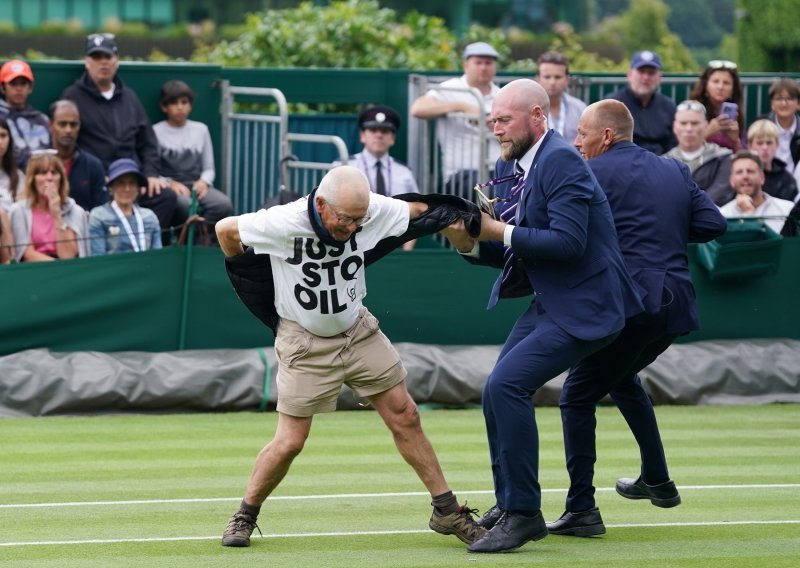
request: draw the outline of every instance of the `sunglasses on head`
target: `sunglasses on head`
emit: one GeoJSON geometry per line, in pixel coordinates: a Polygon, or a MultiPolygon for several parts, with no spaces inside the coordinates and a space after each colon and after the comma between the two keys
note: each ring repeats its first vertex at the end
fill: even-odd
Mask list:
{"type": "Polygon", "coordinates": [[[725,69],[736,70],[738,65],[734,62],[727,60],[712,60],[708,62],[707,67],[710,69],[725,69]]]}
{"type": "Polygon", "coordinates": [[[706,115],[706,109],[704,105],[698,101],[694,100],[686,100],[677,105],[676,109],[678,112],[687,111],[692,111],[699,112],[706,115]]]}

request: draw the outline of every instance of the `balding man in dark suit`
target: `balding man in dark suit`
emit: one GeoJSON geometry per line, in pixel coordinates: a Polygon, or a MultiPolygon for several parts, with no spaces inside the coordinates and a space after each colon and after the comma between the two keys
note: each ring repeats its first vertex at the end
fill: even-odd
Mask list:
{"type": "Polygon", "coordinates": [[[698,328],[697,308],[687,260],[687,242],[707,242],[724,233],[727,227],[725,219],[707,195],[693,181],[687,165],[672,159],[659,157],[633,143],[633,118],[624,104],[614,100],[604,100],[587,107],[580,120],[575,145],[588,164],[607,195],[625,262],[632,277],[643,291],[645,312],[628,319],[624,329],[613,343],[579,362],[568,374],[560,398],[567,464],[570,480],[565,512],[560,519],[547,525],[551,534],[587,536],[605,533],[605,528],[594,500],[593,467],[596,459],[595,442],[595,406],[606,394],[610,394],[628,423],[639,445],[642,458],[641,473],[637,479],[619,479],[616,485],[618,494],[631,499],[649,499],[655,506],[672,507],[680,504],[680,496],[669,476],[665,455],[651,401],[644,390],[637,373],[653,361],[679,336],[698,328]]]}

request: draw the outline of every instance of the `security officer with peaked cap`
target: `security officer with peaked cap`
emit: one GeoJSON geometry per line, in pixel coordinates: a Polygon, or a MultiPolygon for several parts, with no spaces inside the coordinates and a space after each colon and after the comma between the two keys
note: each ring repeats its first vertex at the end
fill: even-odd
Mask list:
{"type": "Polygon", "coordinates": [[[396,141],[396,134],[401,124],[400,117],[395,110],[387,106],[377,105],[363,110],[357,118],[360,131],[360,140],[364,146],[362,151],[349,157],[348,165],[358,168],[367,176],[372,191],[389,196],[419,191],[411,169],[389,156],[389,151],[396,141]]]}

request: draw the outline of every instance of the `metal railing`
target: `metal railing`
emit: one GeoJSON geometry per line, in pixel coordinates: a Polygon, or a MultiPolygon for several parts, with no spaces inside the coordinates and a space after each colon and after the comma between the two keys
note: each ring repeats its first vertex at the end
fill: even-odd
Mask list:
{"type": "Polygon", "coordinates": [[[347,164],[348,152],[344,139],[334,135],[321,135],[289,132],[289,118],[286,98],[280,90],[272,88],[242,87],[231,86],[226,80],[222,85],[222,119],[223,167],[224,185],[232,201],[234,212],[238,214],[259,209],[267,199],[277,195],[282,188],[303,195],[311,191],[334,164],[300,160],[293,152],[293,143],[303,143],[333,145],[340,161],[347,164]],[[278,112],[239,112],[236,105],[241,102],[247,102],[268,110],[276,108],[278,112]]]}

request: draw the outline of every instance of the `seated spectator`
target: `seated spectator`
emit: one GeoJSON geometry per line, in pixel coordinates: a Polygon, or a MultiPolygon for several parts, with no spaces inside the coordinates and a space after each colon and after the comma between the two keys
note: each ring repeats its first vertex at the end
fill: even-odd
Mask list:
{"type": "Polygon", "coordinates": [[[150,209],[139,207],[135,202],[141,188],[147,185],[147,179],[140,171],[135,161],[126,157],[115,161],[109,166],[108,187],[112,200],[91,210],[89,220],[90,251],[92,256],[130,252],[139,252],[162,248],[161,231],[157,216],[150,209]]]}
{"type": "Polygon", "coordinates": [[[736,63],[724,60],[711,60],[700,76],[691,93],[690,98],[699,101],[705,106],[709,123],[706,137],[708,141],[730,149],[734,152],[746,146],[743,99],[743,89],[739,76],[736,63]],[[725,114],[721,113],[722,107],[725,102],[737,104],[736,118],[733,120],[725,114]]]}
{"type": "Polygon", "coordinates": [[[12,60],[7,62],[0,67],[0,90],[4,98],[0,102],[0,117],[5,118],[8,122],[14,141],[15,157],[19,166],[24,169],[31,152],[40,149],[50,148],[50,135],[47,116],[27,103],[28,98],[33,91],[34,76],[30,67],[27,63],[19,60],[12,60]]]}
{"type": "Polygon", "coordinates": [[[778,150],[780,133],[778,127],[771,121],[763,119],[754,122],[750,127],[747,134],[748,148],[761,159],[765,173],[765,179],[763,190],[770,195],[777,198],[793,201],[797,200],[798,192],[795,180],[791,172],[787,169],[786,164],[775,156],[778,150]]]}
{"type": "Polygon", "coordinates": [[[662,66],[659,55],[651,51],[641,51],[634,54],[627,75],[628,85],[623,89],[609,94],[606,98],[619,100],[628,108],[634,119],[633,143],[659,155],[664,153],[677,144],[672,129],[676,105],[672,99],[659,92],[662,76],[662,66]]]}
{"type": "Polygon", "coordinates": [[[688,100],[682,102],[677,106],[673,129],[679,144],[664,155],[681,161],[688,165],[695,183],[708,193],[715,205],[721,206],[733,199],[735,195],[729,184],[731,150],[705,140],[708,126],[705,107],[697,101],[688,100]]]}
{"type": "MultiPolygon", "coordinates": [[[[162,87],[160,98],[162,111],[166,114],[166,120],[156,123],[153,128],[158,141],[160,156],[160,172],[166,179],[170,188],[178,195],[179,209],[188,211],[191,200],[191,189],[196,190],[201,214],[212,227],[218,221],[232,214],[233,210],[229,197],[221,191],[213,187],[215,176],[215,169],[212,143],[208,128],[205,124],[189,119],[195,95],[191,89],[184,81],[167,81],[162,87]]],[[[214,230],[211,237],[215,240],[214,230]]]]}
{"type": "Polygon", "coordinates": [[[55,150],[48,149],[33,152],[28,162],[26,177],[22,198],[13,205],[9,214],[15,243],[15,260],[29,262],[48,261],[86,256],[87,219],[85,211],[68,195],[69,191],[67,180],[62,162],[55,154],[55,150]]]}
{"type": "Polygon", "coordinates": [[[587,106],[585,102],[569,94],[567,90],[569,83],[569,60],[561,53],[554,51],[548,51],[539,56],[537,60],[537,72],[535,80],[543,86],[547,92],[550,103],[550,108],[548,116],[548,125],[557,132],[571,144],[577,136],[577,126],[582,113],[587,106]]]}
{"type": "Polygon", "coordinates": [[[50,108],[50,125],[53,147],[58,151],[58,155],[64,164],[70,188],[70,195],[84,210],[88,211],[109,201],[105,185],[105,171],[99,159],[90,153],[77,147],[77,141],[80,129],[80,115],[77,106],[71,101],[65,99],[54,102],[50,108]]]}
{"type": "Polygon", "coordinates": [[[763,192],[764,176],[763,166],[759,157],[748,151],[739,151],[732,157],[730,183],[736,195],[734,199],[720,208],[721,213],[728,218],[757,217],[764,218],[764,223],[777,233],[781,233],[794,206],[793,202],[773,197],[763,192]]]}
{"type": "Polygon", "coordinates": [[[62,92],[61,98],[72,100],[79,109],[81,124],[78,140],[79,147],[88,151],[98,158],[106,169],[115,159],[130,158],[135,160],[149,181],[138,201],[139,205],[154,210],[162,228],[179,225],[186,221],[186,210],[178,206],[177,195],[159,175],[159,156],[158,143],[149,118],[135,92],[122,81],[118,74],[119,64],[118,47],[113,33],[90,34],[86,39],[85,52],[85,73],[62,92]]]}
{"type": "Polygon", "coordinates": [[[493,99],[499,88],[494,82],[499,54],[492,46],[484,42],[475,42],[466,46],[463,55],[464,74],[460,77],[449,79],[440,84],[441,89],[432,89],[413,102],[410,111],[413,116],[420,119],[439,118],[436,123],[436,136],[442,156],[442,174],[445,185],[445,192],[472,199],[474,186],[478,181],[478,164],[483,160],[488,160],[493,166],[500,154],[499,142],[491,135],[491,126],[487,131],[488,156],[479,156],[481,128],[479,121],[486,121],[493,99]],[[482,95],[484,108],[487,116],[480,116],[477,100],[468,88],[476,89],[482,95]]]}
{"type": "Polygon", "coordinates": [[[13,149],[14,145],[8,122],[0,117],[0,263],[8,263],[14,255],[13,244],[13,237],[8,212],[16,200],[17,194],[22,191],[24,183],[24,175],[17,167],[13,149]]]}
{"type": "Polygon", "coordinates": [[[774,122],[779,127],[779,146],[776,157],[783,161],[791,171],[800,161],[800,122],[798,118],[798,102],[800,98],[800,87],[795,80],[788,78],[781,78],[775,80],[771,85],[768,92],[770,99],[771,111],[764,117],[774,122]]]}

